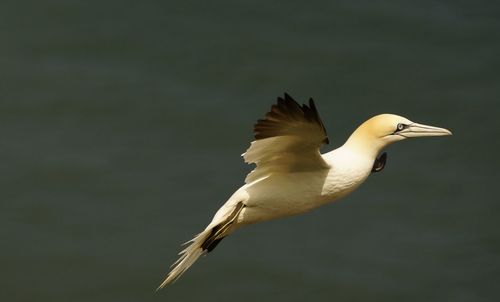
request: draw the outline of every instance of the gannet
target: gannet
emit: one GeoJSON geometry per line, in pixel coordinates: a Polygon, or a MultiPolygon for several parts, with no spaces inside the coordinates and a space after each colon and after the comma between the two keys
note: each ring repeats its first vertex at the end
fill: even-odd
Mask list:
{"type": "Polygon", "coordinates": [[[379,155],[383,148],[395,142],[415,137],[452,135],[449,130],[413,122],[406,118],[392,114],[380,114],[369,119],[360,125],[342,146],[324,154],[320,154],[320,147],[329,142],[325,128],[313,100],[309,98],[309,105],[300,105],[285,92],[284,98],[278,97],[277,102],[265,116],[254,125],[254,140],[243,155],[245,162],[255,164],[256,168],[247,175],[244,185],[238,189],[216,213],[212,220],[203,231],[187,242],[188,246],[179,253],[180,258],[171,266],[171,270],[158,288],[162,288],[178,278],[202,255],[210,252],[219,244],[221,240],[242,226],[293,215],[301,214],[344,197],[362,184],[371,173],[380,171],[384,168],[387,157],[386,153],[379,155]]]}

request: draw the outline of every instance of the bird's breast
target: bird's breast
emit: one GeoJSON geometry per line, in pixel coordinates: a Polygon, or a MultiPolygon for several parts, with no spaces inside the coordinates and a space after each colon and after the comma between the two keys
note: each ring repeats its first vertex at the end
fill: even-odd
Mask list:
{"type": "Polygon", "coordinates": [[[327,201],[334,201],[350,193],[363,183],[370,174],[373,163],[371,159],[357,154],[340,150],[345,152],[339,152],[335,153],[330,156],[325,158],[332,167],[326,176],[322,192],[323,198],[327,201]]]}
{"type": "Polygon", "coordinates": [[[363,170],[358,171],[354,170],[348,173],[344,173],[344,171],[336,171],[332,170],[328,175],[325,181],[322,192],[322,196],[326,202],[333,201],[343,197],[348,194],[355,190],[358,186],[362,184],[369,174],[370,173],[363,170]]]}

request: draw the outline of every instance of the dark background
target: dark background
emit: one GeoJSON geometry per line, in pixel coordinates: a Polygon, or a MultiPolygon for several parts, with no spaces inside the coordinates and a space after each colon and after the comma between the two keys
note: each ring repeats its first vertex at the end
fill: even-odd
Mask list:
{"type": "Polygon", "coordinates": [[[3,0],[0,4],[0,214],[1,253],[0,300],[6,301],[306,301],[497,301],[500,269],[498,178],[499,164],[498,150],[500,98],[500,6],[498,1],[216,1],[23,1],[3,0]],[[252,126],[285,90],[301,102],[314,97],[332,142],[325,151],[341,145],[358,124],[374,114],[388,112],[403,115],[415,121],[452,129],[453,137],[412,140],[390,147],[388,164],[383,172],[372,176],[361,188],[343,201],[300,216],[248,227],[227,238],[210,256],[202,258],[176,284],[154,293],[180,248],[179,244],[201,231],[250,170],[240,157],[252,139],[252,126]]]}

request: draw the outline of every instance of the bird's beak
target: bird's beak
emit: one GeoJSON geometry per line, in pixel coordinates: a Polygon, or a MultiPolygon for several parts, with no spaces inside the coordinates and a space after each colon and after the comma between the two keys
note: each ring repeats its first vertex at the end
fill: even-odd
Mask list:
{"type": "Polygon", "coordinates": [[[414,123],[410,123],[407,128],[399,132],[398,133],[398,134],[408,138],[411,137],[416,137],[437,136],[443,136],[452,135],[452,132],[444,128],[441,128],[422,124],[414,123]]]}

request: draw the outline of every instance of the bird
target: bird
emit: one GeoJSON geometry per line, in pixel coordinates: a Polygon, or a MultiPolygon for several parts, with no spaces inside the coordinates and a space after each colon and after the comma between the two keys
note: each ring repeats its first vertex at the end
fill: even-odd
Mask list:
{"type": "Polygon", "coordinates": [[[246,152],[242,154],[245,162],[257,166],[246,176],[245,184],[235,191],[226,202],[215,214],[212,220],[204,230],[186,243],[187,247],[179,253],[180,257],[171,267],[170,271],[157,289],[160,289],[176,280],[201,256],[211,252],[224,238],[243,226],[289,216],[301,214],[343,198],[361,185],[370,174],[382,171],[387,162],[387,153],[380,152],[390,144],[410,138],[419,137],[452,135],[451,131],[443,128],[416,123],[404,117],[393,114],[379,114],[365,121],[354,131],[343,145],[331,151],[321,154],[320,147],[329,142],[325,127],[319,115],[314,101],[311,97],[307,105],[298,103],[286,92],[283,97],[279,97],[268,113],[254,125],[254,138],[246,152]]]}

